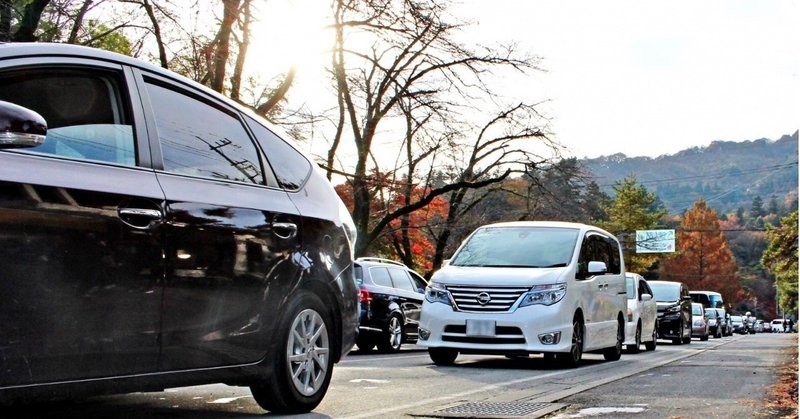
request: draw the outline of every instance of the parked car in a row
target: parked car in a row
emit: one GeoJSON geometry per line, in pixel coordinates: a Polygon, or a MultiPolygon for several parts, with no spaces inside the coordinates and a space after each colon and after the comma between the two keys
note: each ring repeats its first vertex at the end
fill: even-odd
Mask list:
{"type": "Polygon", "coordinates": [[[702,341],[707,341],[709,338],[709,325],[708,318],[701,303],[692,303],[692,337],[698,337],[702,341]]]}
{"type": "Polygon", "coordinates": [[[566,366],[577,366],[581,361],[584,351],[600,352],[608,360],[619,360],[625,338],[625,321],[627,308],[623,257],[619,243],[613,235],[599,228],[581,224],[554,222],[510,222],[483,226],[474,231],[461,245],[447,264],[434,274],[427,289],[421,315],[418,344],[427,348],[432,361],[439,365],[452,365],[460,353],[475,353],[514,356],[539,353],[566,366]]]}
{"type": "Polygon", "coordinates": [[[0,266],[2,270],[0,316],[0,405],[44,397],[73,397],[100,393],[162,390],[169,387],[221,382],[250,387],[257,404],[273,412],[308,412],[320,403],[327,390],[335,364],[349,352],[357,336],[358,294],[353,275],[352,247],[355,229],[349,214],[326,177],[315,169],[315,163],[272,125],[224,96],[167,70],[121,55],[73,45],[33,43],[0,45],[0,266]]]}
{"type": "Polygon", "coordinates": [[[626,273],[626,291],[628,304],[625,339],[626,350],[630,353],[638,353],[643,342],[647,351],[651,351],[656,349],[658,335],[657,320],[657,305],[653,297],[653,292],[647,282],[641,275],[633,273],[626,273]]]}
{"type": "Polygon", "coordinates": [[[355,260],[355,276],[360,289],[361,310],[357,343],[360,351],[369,351],[376,347],[382,352],[391,353],[399,351],[403,343],[412,343],[417,341],[419,320],[425,290],[427,283],[421,276],[401,263],[385,259],[366,257],[355,260]]]}
{"type": "Polygon", "coordinates": [[[665,281],[648,281],[649,284],[654,294],[658,309],[658,334],[660,339],[672,339],[673,343],[680,344],[687,344],[691,342],[692,332],[692,300],[687,286],[681,282],[665,281]]]}

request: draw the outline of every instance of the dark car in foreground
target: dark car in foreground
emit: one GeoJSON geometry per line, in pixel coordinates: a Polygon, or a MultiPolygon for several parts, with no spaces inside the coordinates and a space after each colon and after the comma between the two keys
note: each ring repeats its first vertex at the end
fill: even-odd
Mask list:
{"type": "Polygon", "coordinates": [[[366,257],[357,259],[355,266],[355,276],[360,288],[361,311],[357,344],[360,351],[369,351],[377,346],[381,352],[390,353],[399,351],[403,343],[412,343],[417,341],[419,320],[425,290],[427,283],[421,276],[401,263],[385,259],[366,257]]]}
{"type": "Polygon", "coordinates": [[[658,310],[658,325],[659,337],[663,339],[672,339],[673,343],[680,344],[687,344],[691,342],[692,328],[692,300],[689,294],[688,287],[684,284],[680,282],[664,281],[649,281],[648,283],[653,291],[658,310]]]}
{"type": "Polygon", "coordinates": [[[328,387],[334,366],[354,345],[358,316],[358,294],[353,275],[352,245],[354,227],[336,192],[311,161],[266,121],[211,90],[168,71],[127,57],[84,47],[52,44],[0,44],[0,248],[0,295],[4,296],[0,308],[0,403],[158,389],[217,382],[250,387],[257,403],[274,412],[308,412],[320,403],[328,387]]]}

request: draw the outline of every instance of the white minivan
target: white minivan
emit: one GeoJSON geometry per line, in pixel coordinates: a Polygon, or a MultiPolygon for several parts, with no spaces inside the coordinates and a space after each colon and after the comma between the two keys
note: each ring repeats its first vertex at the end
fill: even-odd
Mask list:
{"type": "Polygon", "coordinates": [[[541,353],[547,358],[554,358],[565,366],[578,366],[584,352],[602,352],[607,360],[619,360],[625,336],[626,291],[623,260],[619,243],[613,235],[599,228],[582,224],[558,222],[510,222],[483,226],[474,231],[462,244],[448,263],[434,274],[427,289],[420,320],[418,345],[428,347],[430,358],[438,365],[452,365],[459,353],[498,354],[511,356],[541,353]]]}

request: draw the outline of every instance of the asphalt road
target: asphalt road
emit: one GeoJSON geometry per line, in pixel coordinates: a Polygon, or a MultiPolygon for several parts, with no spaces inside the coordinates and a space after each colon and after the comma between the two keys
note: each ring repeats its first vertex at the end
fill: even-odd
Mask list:
{"type": "MultiPolygon", "coordinates": [[[[661,340],[656,351],[623,356],[619,362],[605,362],[601,355],[586,354],[584,365],[575,369],[559,369],[539,356],[522,359],[488,356],[460,356],[453,367],[438,367],[432,364],[425,351],[411,345],[398,354],[389,355],[352,353],[335,368],[331,387],[322,403],[313,413],[293,417],[302,418],[499,417],[629,417],[678,418],[709,417],[737,418],[769,413],[763,406],[764,394],[774,377],[774,367],[781,360],[781,350],[797,343],[797,334],[759,334],[701,341],[694,339],[690,345],[675,345],[661,340]]],[[[31,405],[21,410],[3,413],[4,418],[187,418],[210,419],[223,418],[282,417],[264,413],[251,397],[248,389],[218,385],[172,389],[157,393],[138,393],[93,398],[79,401],[31,405]]]]}

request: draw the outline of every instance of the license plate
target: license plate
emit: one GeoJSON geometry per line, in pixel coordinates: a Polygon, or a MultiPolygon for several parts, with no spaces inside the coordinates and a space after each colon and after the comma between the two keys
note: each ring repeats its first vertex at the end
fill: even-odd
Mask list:
{"type": "Polygon", "coordinates": [[[486,320],[466,320],[466,332],[467,336],[495,337],[496,332],[495,331],[496,325],[496,321],[486,320]]]}

